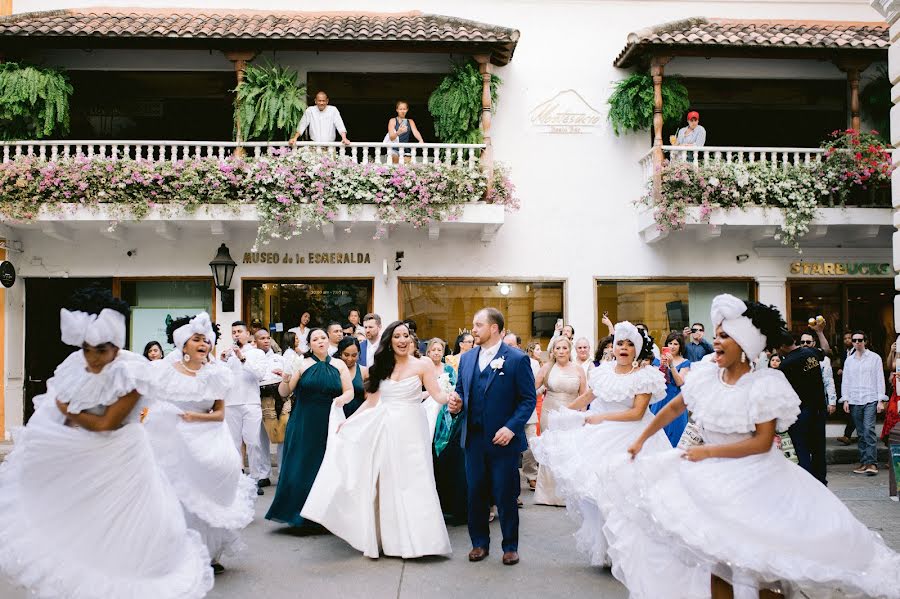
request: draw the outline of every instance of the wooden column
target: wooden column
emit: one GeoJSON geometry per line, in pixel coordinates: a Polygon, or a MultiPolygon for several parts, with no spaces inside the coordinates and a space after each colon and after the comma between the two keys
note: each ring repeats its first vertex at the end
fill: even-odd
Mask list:
{"type": "Polygon", "coordinates": [[[482,169],[485,173],[487,178],[487,189],[489,193],[493,188],[494,176],[493,159],[493,153],[490,129],[492,122],[492,101],[490,89],[492,66],[489,55],[477,55],[475,58],[479,65],[479,70],[483,78],[482,95],[482,104],[481,129],[485,146],[480,163],[482,169]]]}
{"type": "Polygon", "coordinates": [[[661,175],[660,170],[664,157],[662,148],[663,144],[663,106],[662,85],[665,65],[670,61],[672,57],[656,56],[651,59],[650,68],[654,91],[653,120],[654,139],[653,146],[653,163],[654,171],[653,178],[654,194],[658,194],[661,187],[661,175]]]}
{"type": "MultiPolygon", "coordinates": [[[[241,51],[228,51],[224,52],[227,59],[233,63],[236,76],[236,90],[244,81],[247,64],[255,58],[258,52],[254,50],[245,50],[241,51]]],[[[240,145],[242,137],[236,102],[235,107],[235,122],[236,140],[240,145]]],[[[237,147],[235,153],[238,155],[243,155],[243,148],[237,147]]]]}
{"type": "Polygon", "coordinates": [[[844,60],[835,62],[839,69],[846,73],[850,91],[850,127],[860,133],[861,125],[859,91],[860,74],[872,63],[850,60],[844,60]]]}

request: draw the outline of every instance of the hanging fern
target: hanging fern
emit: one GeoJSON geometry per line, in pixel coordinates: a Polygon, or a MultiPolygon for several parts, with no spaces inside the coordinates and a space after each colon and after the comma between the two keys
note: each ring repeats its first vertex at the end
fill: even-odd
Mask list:
{"type": "MultiPolygon", "coordinates": [[[[435,135],[444,143],[481,143],[483,139],[480,124],[482,104],[483,78],[475,61],[470,61],[460,64],[454,62],[450,72],[428,99],[428,109],[434,119],[435,135]]],[[[496,106],[501,79],[492,73],[490,87],[492,106],[496,106]]]]}
{"type": "Polygon", "coordinates": [[[890,97],[891,87],[886,67],[882,66],[878,69],[877,76],[867,84],[860,93],[859,97],[861,110],[863,114],[878,133],[879,138],[886,143],[890,143],[890,111],[892,104],[890,97]]]}
{"type": "MultiPolygon", "coordinates": [[[[623,131],[628,132],[636,132],[651,129],[653,122],[654,90],[652,78],[649,73],[640,72],[632,74],[623,80],[617,82],[614,90],[608,101],[610,107],[608,117],[617,136],[623,131]]],[[[663,118],[665,123],[680,122],[690,105],[687,88],[676,77],[668,76],[663,78],[662,86],[663,106],[663,118]]]]}
{"type": "Polygon", "coordinates": [[[247,65],[244,80],[235,90],[235,127],[240,126],[240,140],[260,140],[285,139],[291,135],[299,123],[306,108],[306,86],[298,84],[298,72],[272,63],[261,65],[247,65]]]}
{"type": "Polygon", "coordinates": [[[0,139],[9,140],[46,138],[56,133],[62,135],[68,134],[70,121],[69,102],[73,89],[66,74],[58,70],[9,62],[0,64],[0,139]]]}

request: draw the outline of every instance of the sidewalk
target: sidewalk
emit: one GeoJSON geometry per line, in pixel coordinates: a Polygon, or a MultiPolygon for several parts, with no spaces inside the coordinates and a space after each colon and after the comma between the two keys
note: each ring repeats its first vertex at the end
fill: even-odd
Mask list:
{"type": "MultiPolygon", "coordinates": [[[[833,424],[826,424],[826,462],[828,465],[851,464],[859,464],[859,455],[857,442],[857,438],[855,435],[851,444],[846,446],[838,442],[836,438],[844,434],[844,423],[837,423],[833,424]]],[[[889,452],[887,447],[878,438],[877,445],[877,461],[880,467],[888,463],[889,459],[889,452]]],[[[876,424],[876,438],[881,433],[881,424],[880,422],[876,424]]]]}

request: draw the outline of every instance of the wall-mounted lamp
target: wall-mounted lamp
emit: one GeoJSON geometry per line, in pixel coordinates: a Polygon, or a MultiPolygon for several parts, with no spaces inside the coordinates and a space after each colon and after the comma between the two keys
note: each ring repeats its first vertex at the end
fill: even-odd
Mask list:
{"type": "Polygon", "coordinates": [[[499,286],[499,291],[502,296],[507,296],[510,294],[511,290],[511,286],[508,284],[504,283],[500,283],[499,286]]]}
{"type": "Polygon", "coordinates": [[[234,291],[230,287],[234,272],[237,265],[231,257],[229,250],[223,242],[218,249],[217,254],[209,264],[213,274],[215,287],[220,291],[221,297],[222,312],[234,312],[234,291]]]}
{"type": "Polygon", "coordinates": [[[736,261],[737,263],[741,263],[747,261],[749,258],[749,254],[744,253],[746,254],[740,254],[736,255],[736,261]]]}

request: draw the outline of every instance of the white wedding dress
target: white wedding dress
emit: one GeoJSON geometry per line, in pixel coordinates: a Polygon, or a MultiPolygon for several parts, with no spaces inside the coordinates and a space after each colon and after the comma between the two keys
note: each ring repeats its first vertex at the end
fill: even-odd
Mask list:
{"type": "Polygon", "coordinates": [[[377,406],[355,415],[336,433],[337,426],[345,420],[342,407],[332,406],[327,449],[321,468],[301,513],[304,518],[318,522],[370,558],[379,558],[379,547],[385,555],[406,558],[451,554],[451,548],[435,485],[432,458],[432,435],[421,400],[422,382],[417,375],[398,381],[387,379],[380,383],[380,400],[377,406]]]}
{"type": "Polygon", "coordinates": [[[77,350],[61,364],[47,384],[47,393],[35,398],[36,411],[25,428],[16,431],[14,449],[0,468],[0,571],[31,591],[32,596],[77,599],[186,599],[203,597],[214,585],[209,555],[198,533],[187,528],[175,493],[156,461],[139,415],[146,404],[142,398],[117,430],[99,433],[66,425],[55,401],[67,403],[69,413],[89,413],[100,416],[120,398],[139,387],[127,363],[131,360],[147,361],[124,350],[98,374],[87,372],[82,350],[77,350]]]}

